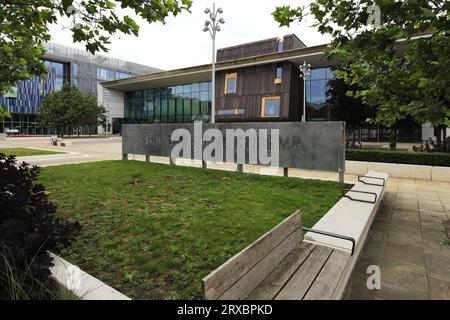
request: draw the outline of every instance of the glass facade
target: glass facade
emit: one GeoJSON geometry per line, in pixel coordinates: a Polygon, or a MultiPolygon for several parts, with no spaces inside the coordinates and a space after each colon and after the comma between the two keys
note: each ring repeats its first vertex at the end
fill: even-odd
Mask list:
{"type": "MultiPolygon", "coordinates": [[[[311,74],[307,77],[306,88],[307,116],[307,121],[337,121],[335,120],[346,121],[341,116],[334,114],[327,102],[329,98],[328,93],[329,81],[335,79],[332,69],[328,68],[319,68],[311,70],[311,74]]],[[[390,138],[390,129],[384,127],[380,125],[375,125],[367,123],[362,123],[355,128],[346,127],[348,138],[356,137],[364,142],[388,142],[390,138]]],[[[408,121],[401,121],[397,126],[397,139],[401,142],[421,142],[421,125],[410,120],[408,121]]]]}
{"type": "Polygon", "coordinates": [[[319,68],[315,69],[312,69],[310,74],[307,78],[306,86],[307,118],[308,121],[318,121],[331,120],[330,110],[327,105],[327,90],[329,81],[335,78],[335,77],[331,68],[319,68]]]}
{"type": "Polygon", "coordinates": [[[190,123],[197,120],[208,122],[210,121],[211,107],[211,82],[204,82],[202,83],[194,83],[169,87],[157,88],[128,92],[125,93],[125,118],[124,122],[129,123],[190,123]]]}

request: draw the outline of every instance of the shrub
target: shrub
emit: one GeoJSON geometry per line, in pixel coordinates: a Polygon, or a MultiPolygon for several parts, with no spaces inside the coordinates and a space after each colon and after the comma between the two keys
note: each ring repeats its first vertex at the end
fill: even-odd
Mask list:
{"type": "Polygon", "coordinates": [[[415,146],[414,145],[413,150],[417,152],[446,152],[450,153],[450,137],[447,137],[444,141],[440,141],[434,142],[431,138],[423,144],[419,146],[415,146]]]}
{"type": "Polygon", "coordinates": [[[431,153],[421,152],[399,151],[377,150],[371,150],[362,149],[358,150],[346,150],[346,160],[377,162],[411,164],[420,165],[441,166],[450,167],[450,153],[441,153],[435,152],[431,153]]]}
{"type": "Polygon", "coordinates": [[[52,260],[47,251],[58,253],[62,248],[68,247],[81,228],[79,223],[64,222],[55,217],[56,207],[48,199],[44,186],[35,182],[40,170],[37,166],[29,167],[27,163],[17,164],[14,156],[6,156],[0,152],[0,299],[31,299],[48,298],[48,292],[45,288],[51,288],[53,284],[49,269],[52,265],[52,260]]]}

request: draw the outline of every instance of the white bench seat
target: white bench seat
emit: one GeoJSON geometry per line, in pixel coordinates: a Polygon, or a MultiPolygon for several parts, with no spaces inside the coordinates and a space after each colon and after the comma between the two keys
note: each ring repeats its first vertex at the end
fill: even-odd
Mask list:
{"type": "MultiPolygon", "coordinates": [[[[346,195],[354,199],[363,200],[369,202],[362,202],[343,197],[330,209],[328,213],[319,220],[311,229],[354,238],[356,244],[355,251],[359,251],[361,248],[384,193],[385,185],[388,179],[388,174],[371,171],[359,180],[367,182],[357,182],[346,195]],[[375,194],[366,194],[355,192],[356,191],[370,192],[375,194]],[[384,180],[381,180],[365,177],[376,177],[384,180]],[[372,183],[378,185],[370,185],[365,183],[372,183]]],[[[304,241],[310,243],[318,245],[326,246],[351,253],[353,244],[350,241],[316,233],[310,232],[306,232],[304,236],[304,241]]]]}

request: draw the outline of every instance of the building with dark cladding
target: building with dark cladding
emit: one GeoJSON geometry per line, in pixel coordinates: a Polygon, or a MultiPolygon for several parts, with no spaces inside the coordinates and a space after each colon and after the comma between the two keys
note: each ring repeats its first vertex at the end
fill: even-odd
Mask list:
{"type": "MultiPolygon", "coordinates": [[[[296,35],[287,35],[282,39],[274,38],[221,49],[217,50],[216,79],[216,107],[215,122],[301,121],[303,112],[303,96],[304,80],[300,76],[299,65],[305,62],[311,64],[311,73],[306,79],[306,121],[347,121],[339,110],[330,106],[329,82],[335,79],[333,68],[338,62],[328,60],[325,56],[326,45],[307,47],[296,35]]],[[[208,122],[211,118],[211,64],[160,72],[131,78],[100,83],[99,98],[108,109],[112,117],[113,133],[119,133],[122,123],[185,123],[201,120],[208,122]]],[[[362,141],[389,141],[390,129],[362,121],[359,125],[352,128],[362,141]]],[[[424,135],[428,135],[427,127],[411,122],[397,128],[398,141],[413,142],[421,141],[424,135]]],[[[354,133],[349,131],[348,135],[353,137],[354,133]]]]}

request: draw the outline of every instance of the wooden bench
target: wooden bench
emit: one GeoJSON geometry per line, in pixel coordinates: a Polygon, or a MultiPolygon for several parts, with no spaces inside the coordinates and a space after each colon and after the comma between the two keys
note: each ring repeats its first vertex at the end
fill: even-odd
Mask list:
{"type": "Polygon", "coordinates": [[[202,280],[204,299],[241,299],[264,300],[278,299],[295,300],[340,299],[366,238],[369,228],[383,195],[388,176],[382,173],[370,172],[364,177],[360,177],[359,182],[338,201],[332,209],[310,229],[302,228],[300,210],[294,213],[202,280]]]}

